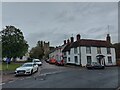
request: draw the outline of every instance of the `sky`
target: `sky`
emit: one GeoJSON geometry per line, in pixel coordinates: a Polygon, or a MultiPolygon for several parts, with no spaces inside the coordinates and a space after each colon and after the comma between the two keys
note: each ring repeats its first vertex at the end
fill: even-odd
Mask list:
{"type": "Polygon", "coordinates": [[[72,36],[74,37],[74,40],[76,40],[76,34],[80,34],[82,39],[90,39],[101,40],[105,40],[106,38],[107,33],[109,33],[111,37],[112,41],[112,43],[114,43],[118,42],[118,3],[116,2],[3,2],[2,5],[2,28],[5,28],[6,25],[12,25],[19,29],[23,32],[25,39],[28,43],[30,47],[31,48],[35,46],[36,46],[38,40],[42,40],[47,42],[49,41],[51,46],[58,46],[63,44],[64,39],[66,39],[66,40],[72,36]],[[109,31],[108,28],[108,24],[109,26],[109,31]]]}

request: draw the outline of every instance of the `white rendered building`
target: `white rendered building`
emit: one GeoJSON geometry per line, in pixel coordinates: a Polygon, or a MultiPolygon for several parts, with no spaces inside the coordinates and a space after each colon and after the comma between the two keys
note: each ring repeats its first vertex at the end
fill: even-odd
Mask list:
{"type": "Polygon", "coordinates": [[[72,64],[84,66],[88,63],[95,62],[97,62],[101,64],[102,65],[116,65],[116,61],[115,48],[113,48],[113,45],[111,43],[111,39],[108,33],[106,39],[107,40],[96,40],[86,39],[82,39],[80,38],[80,34],[79,34],[75,37],[77,37],[75,42],[74,43],[74,39],[75,38],[71,37],[71,42],[68,40],[66,47],[62,50],[64,51],[62,51],[64,56],[63,56],[65,61],[66,61],[67,64],[72,64]]]}

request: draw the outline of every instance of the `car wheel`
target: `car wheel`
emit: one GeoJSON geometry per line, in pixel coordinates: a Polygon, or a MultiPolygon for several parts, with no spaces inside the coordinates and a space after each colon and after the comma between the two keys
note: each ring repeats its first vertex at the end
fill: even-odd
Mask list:
{"type": "Polygon", "coordinates": [[[30,75],[34,74],[33,73],[33,70],[32,68],[30,75]]]}
{"type": "Polygon", "coordinates": [[[37,73],[38,71],[38,67],[36,71],[37,73]]]}

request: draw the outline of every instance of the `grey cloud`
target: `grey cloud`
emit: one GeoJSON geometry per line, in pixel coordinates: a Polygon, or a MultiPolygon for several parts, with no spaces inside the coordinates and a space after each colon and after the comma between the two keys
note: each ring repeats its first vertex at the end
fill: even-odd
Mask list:
{"type": "Polygon", "coordinates": [[[101,39],[104,39],[107,33],[107,25],[111,25],[110,34],[111,32],[112,40],[113,42],[117,42],[116,38],[118,30],[117,19],[118,21],[117,14],[117,3],[113,3],[107,2],[109,3],[101,2],[103,3],[89,2],[64,3],[38,3],[26,3],[22,2],[24,3],[3,3],[3,26],[8,25],[14,25],[22,30],[27,40],[31,47],[35,46],[38,40],[41,40],[50,41],[52,46],[53,45],[56,46],[56,45],[60,45],[62,44],[64,39],[67,39],[71,37],[73,33],[73,36],[76,37],[76,34],[80,33],[82,38],[101,39]]]}

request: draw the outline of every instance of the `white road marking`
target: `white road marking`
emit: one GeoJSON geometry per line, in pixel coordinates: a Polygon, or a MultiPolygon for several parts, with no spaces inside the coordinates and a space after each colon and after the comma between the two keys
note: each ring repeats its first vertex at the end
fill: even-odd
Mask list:
{"type": "Polygon", "coordinates": [[[4,83],[0,83],[0,85],[6,84],[4,83]]]}
{"type": "Polygon", "coordinates": [[[21,79],[19,80],[21,80],[25,79],[23,78],[21,79]]]}
{"type": "Polygon", "coordinates": [[[30,78],[32,77],[26,77],[26,79],[30,78]]]}
{"type": "Polygon", "coordinates": [[[13,80],[14,81],[10,81],[7,83],[11,83],[15,81],[13,80]]]}

